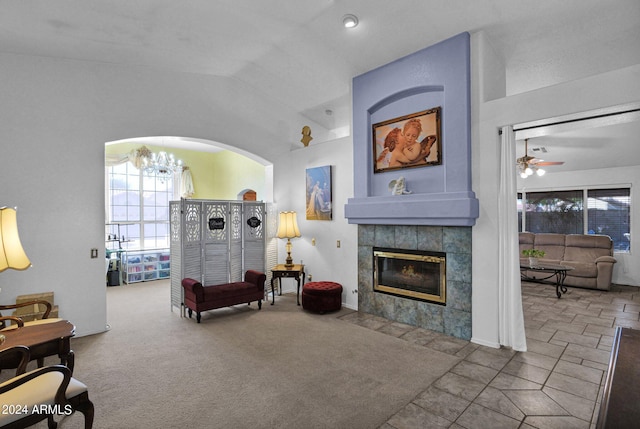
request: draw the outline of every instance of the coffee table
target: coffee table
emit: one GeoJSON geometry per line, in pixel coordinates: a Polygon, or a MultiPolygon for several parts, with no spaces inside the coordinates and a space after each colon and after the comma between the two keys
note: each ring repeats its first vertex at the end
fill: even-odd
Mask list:
{"type": "Polygon", "coordinates": [[[554,278],[555,282],[550,282],[555,284],[557,297],[560,298],[562,294],[567,292],[567,288],[563,285],[568,271],[573,270],[573,267],[556,264],[549,264],[545,263],[532,266],[521,263],[520,268],[522,280],[544,283],[548,280],[554,278]],[[540,277],[530,277],[527,272],[540,273],[540,277]]]}
{"type": "MultiPolygon", "coordinates": [[[[42,367],[44,363],[44,358],[49,356],[58,355],[62,364],[67,366],[73,375],[74,361],[74,353],[70,347],[70,340],[75,334],[75,327],[71,322],[61,319],[44,319],[33,322],[29,322],[22,327],[13,327],[0,331],[5,336],[5,340],[0,346],[0,350],[7,349],[19,345],[28,347],[30,351],[30,359],[38,361],[38,367],[42,367]]],[[[0,362],[0,369],[10,369],[17,368],[20,360],[18,356],[15,358],[3,358],[0,362]]]]}

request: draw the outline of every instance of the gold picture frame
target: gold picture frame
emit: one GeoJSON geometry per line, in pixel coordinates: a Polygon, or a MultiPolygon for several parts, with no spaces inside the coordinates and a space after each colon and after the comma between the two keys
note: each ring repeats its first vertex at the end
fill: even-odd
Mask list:
{"type": "Polygon", "coordinates": [[[374,173],[417,167],[442,165],[441,118],[441,107],[435,107],[430,109],[372,124],[374,173]]]}

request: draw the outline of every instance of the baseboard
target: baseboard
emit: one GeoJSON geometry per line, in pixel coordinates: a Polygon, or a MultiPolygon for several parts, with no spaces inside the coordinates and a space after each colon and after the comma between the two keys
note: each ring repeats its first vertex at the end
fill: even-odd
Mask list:
{"type": "Polygon", "coordinates": [[[498,349],[501,347],[499,343],[495,342],[491,342],[475,338],[471,338],[471,342],[475,344],[479,344],[480,345],[498,349]]]}
{"type": "Polygon", "coordinates": [[[358,309],[357,307],[353,308],[355,307],[348,305],[347,304],[343,302],[342,305],[342,306],[352,310],[357,311],[358,309]]]}

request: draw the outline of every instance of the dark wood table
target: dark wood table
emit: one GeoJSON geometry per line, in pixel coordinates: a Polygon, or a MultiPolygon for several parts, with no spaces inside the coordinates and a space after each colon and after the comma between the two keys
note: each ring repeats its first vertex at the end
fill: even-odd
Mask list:
{"type": "Polygon", "coordinates": [[[537,282],[544,282],[549,279],[555,279],[550,283],[555,284],[557,297],[560,298],[562,294],[567,292],[567,288],[563,285],[568,271],[573,270],[573,267],[556,264],[541,264],[533,266],[521,263],[520,268],[522,280],[537,282]],[[534,277],[529,275],[531,273],[540,275],[534,277]]]}
{"type": "Polygon", "coordinates": [[[272,271],[271,287],[273,300],[271,305],[275,304],[274,282],[277,278],[279,281],[279,291],[281,296],[282,291],[282,287],[281,278],[294,278],[297,282],[297,304],[300,305],[299,298],[300,289],[301,281],[304,286],[305,278],[304,265],[300,264],[295,264],[289,268],[284,264],[279,264],[272,268],[271,273],[272,271]]]}
{"type": "MultiPolygon", "coordinates": [[[[5,340],[0,346],[0,350],[6,349],[20,345],[28,347],[30,351],[30,359],[38,361],[38,367],[42,367],[44,363],[44,358],[49,356],[58,355],[62,364],[67,366],[73,374],[74,362],[74,353],[70,347],[70,340],[75,334],[75,327],[71,322],[61,319],[56,319],[51,321],[45,320],[34,322],[26,322],[24,327],[6,329],[0,332],[5,336],[5,340]]],[[[10,369],[17,368],[19,363],[19,357],[14,358],[3,358],[0,362],[0,369],[10,369]]]]}

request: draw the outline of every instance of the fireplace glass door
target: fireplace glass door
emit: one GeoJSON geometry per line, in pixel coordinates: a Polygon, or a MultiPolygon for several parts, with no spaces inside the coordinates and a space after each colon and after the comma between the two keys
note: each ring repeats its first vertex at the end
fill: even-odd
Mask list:
{"type": "Polygon", "coordinates": [[[439,252],[432,252],[398,249],[374,248],[374,291],[398,296],[442,304],[446,304],[446,254],[439,252]]]}

